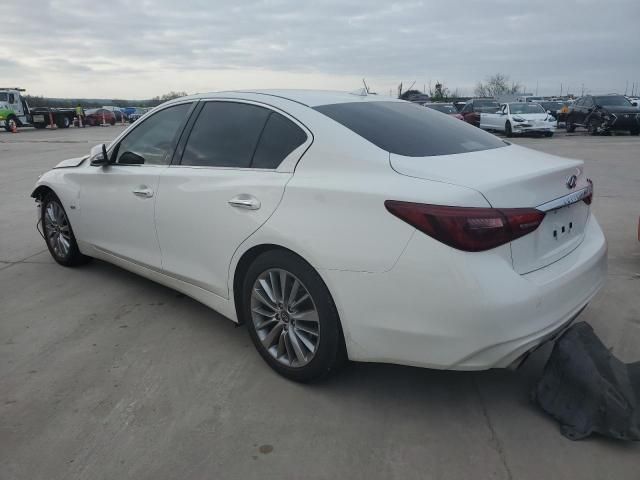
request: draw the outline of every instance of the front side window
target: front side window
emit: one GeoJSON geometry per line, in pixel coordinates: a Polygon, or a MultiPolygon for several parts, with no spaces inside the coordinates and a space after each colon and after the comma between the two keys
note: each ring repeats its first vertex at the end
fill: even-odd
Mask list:
{"type": "Polygon", "coordinates": [[[314,109],[334,120],[380,148],[394,154],[415,157],[422,157],[455,154],[491,149],[507,146],[502,140],[467,123],[452,117],[446,116],[427,108],[407,102],[379,101],[332,104],[314,107],[314,109]]]}
{"type": "Polygon", "coordinates": [[[186,103],[166,108],[149,117],[140,124],[120,142],[116,149],[116,163],[125,164],[164,165],[169,163],[175,140],[192,104],[186,103]]]}
{"type": "Polygon", "coordinates": [[[8,100],[8,94],[5,92],[0,92],[0,102],[7,102],[8,100]]]}
{"type": "Polygon", "coordinates": [[[13,104],[14,102],[15,104],[15,95],[12,93],[10,93],[9,96],[9,103],[13,104]]]}

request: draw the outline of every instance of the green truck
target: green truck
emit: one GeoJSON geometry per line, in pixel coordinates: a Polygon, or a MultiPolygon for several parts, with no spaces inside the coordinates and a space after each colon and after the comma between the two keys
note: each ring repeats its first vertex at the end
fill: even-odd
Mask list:
{"type": "Polygon", "coordinates": [[[11,122],[15,123],[16,127],[31,126],[41,129],[54,124],[59,128],[67,128],[73,124],[75,114],[75,110],[71,108],[56,108],[40,107],[30,108],[26,100],[21,93],[26,90],[14,86],[14,88],[0,88],[0,127],[4,127],[7,131],[11,131],[11,122]]]}

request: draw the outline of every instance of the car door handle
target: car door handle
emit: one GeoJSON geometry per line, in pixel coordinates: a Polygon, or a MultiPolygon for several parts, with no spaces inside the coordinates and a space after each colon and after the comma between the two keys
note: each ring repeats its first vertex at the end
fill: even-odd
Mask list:
{"type": "Polygon", "coordinates": [[[139,197],[145,198],[149,198],[153,197],[153,190],[152,190],[147,187],[142,186],[132,191],[133,194],[139,197]]]}
{"type": "Polygon", "coordinates": [[[251,210],[255,210],[260,209],[261,205],[260,201],[256,198],[250,195],[242,194],[235,197],[228,201],[229,205],[234,207],[247,209],[251,210]]]}

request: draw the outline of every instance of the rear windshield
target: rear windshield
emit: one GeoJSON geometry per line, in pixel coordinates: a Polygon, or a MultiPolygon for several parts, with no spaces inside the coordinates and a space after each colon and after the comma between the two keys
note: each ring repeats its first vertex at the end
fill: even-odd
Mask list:
{"type": "Polygon", "coordinates": [[[444,115],[425,107],[407,102],[375,102],[342,103],[318,106],[314,108],[356,133],[380,148],[394,154],[413,157],[437,156],[485,150],[507,146],[504,142],[496,137],[458,119],[444,115]]]}

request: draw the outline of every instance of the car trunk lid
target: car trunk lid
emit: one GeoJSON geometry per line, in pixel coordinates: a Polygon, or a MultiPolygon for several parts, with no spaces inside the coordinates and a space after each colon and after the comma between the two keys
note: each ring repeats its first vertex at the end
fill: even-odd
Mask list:
{"type": "Polygon", "coordinates": [[[582,241],[590,207],[582,201],[582,193],[569,197],[573,192],[581,192],[590,186],[583,173],[583,162],[545,154],[521,147],[511,145],[500,148],[462,154],[427,157],[408,157],[390,154],[391,167],[397,172],[404,175],[463,186],[474,189],[481,193],[493,208],[540,208],[548,211],[540,227],[531,233],[511,242],[513,266],[516,271],[522,274],[541,268],[563,257],[575,249],[582,241]]]}

